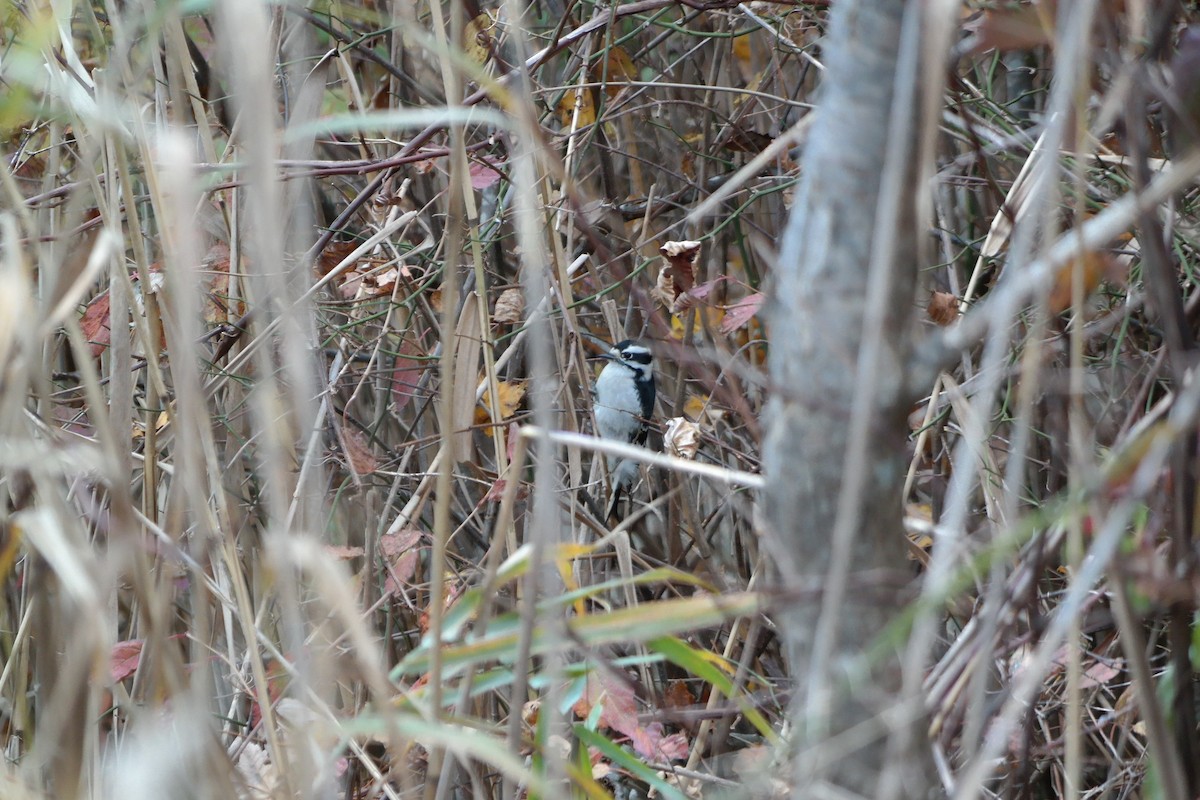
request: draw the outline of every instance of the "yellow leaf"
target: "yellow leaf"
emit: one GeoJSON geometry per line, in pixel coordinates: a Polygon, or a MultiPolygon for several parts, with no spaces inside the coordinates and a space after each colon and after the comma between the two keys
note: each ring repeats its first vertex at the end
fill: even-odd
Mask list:
{"type": "Polygon", "coordinates": [[[689,395],[685,403],[683,410],[683,415],[693,421],[699,421],[701,417],[704,413],[710,401],[710,395],[689,395]]]}
{"type": "MultiPolygon", "coordinates": [[[[502,420],[510,418],[517,410],[522,400],[526,390],[525,382],[516,382],[498,381],[497,386],[499,402],[499,412],[502,420]]],[[[491,408],[490,391],[485,391],[480,403],[476,408],[474,418],[475,424],[486,424],[491,418],[491,408]]]]}
{"type": "Polygon", "coordinates": [[[468,22],[463,31],[463,49],[466,57],[476,64],[482,66],[490,59],[492,46],[491,42],[495,21],[488,13],[484,12],[468,22]]]}
{"type": "Polygon", "coordinates": [[[578,104],[578,118],[577,127],[587,127],[595,122],[595,109],[590,89],[586,88],[568,90],[559,102],[558,109],[560,120],[564,126],[571,126],[575,116],[576,107],[578,104]]]}
{"type": "MultiPolygon", "coordinates": [[[[690,310],[695,311],[697,318],[693,327],[693,338],[701,335],[705,324],[711,329],[720,325],[725,316],[725,309],[713,307],[698,307],[690,310]]],[[[686,331],[686,315],[671,315],[671,337],[682,342],[686,331]]]]}
{"type": "Polygon", "coordinates": [[[605,92],[612,98],[626,87],[618,85],[609,85],[610,82],[619,84],[628,81],[636,80],[638,73],[633,61],[625,49],[618,46],[610,49],[602,66],[596,70],[594,76],[597,81],[605,81],[605,92]]]}
{"type": "Polygon", "coordinates": [[[750,33],[736,37],[732,41],[732,51],[735,58],[744,64],[748,64],[751,58],[750,33]]]}

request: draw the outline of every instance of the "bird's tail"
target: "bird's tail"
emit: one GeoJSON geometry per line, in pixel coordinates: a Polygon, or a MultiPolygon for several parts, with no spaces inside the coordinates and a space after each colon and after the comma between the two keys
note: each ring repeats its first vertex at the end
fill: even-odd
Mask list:
{"type": "Polygon", "coordinates": [[[605,522],[613,519],[621,496],[632,487],[638,476],[639,470],[639,465],[637,461],[630,459],[619,459],[611,470],[612,493],[605,516],[605,522]]]}

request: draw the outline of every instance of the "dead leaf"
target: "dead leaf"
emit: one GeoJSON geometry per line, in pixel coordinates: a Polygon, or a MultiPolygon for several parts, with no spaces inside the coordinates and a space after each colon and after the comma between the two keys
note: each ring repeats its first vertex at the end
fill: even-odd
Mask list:
{"type": "Polygon", "coordinates": [[[671,680],[668,684],[664,694],[664,704],[666,708],[674,710],[686,709],[695,704],[696,700],[684,680],[671,680]]]}
{"type": "Polygon", "coordinates": [[[1167,112],[1169,141],[1172,157],[1180,158],[1200,142],[1200,25],[1192,24],[1179,37],[1176,53],[1170,61],[1170,83],[1164,98],[1164,105],[1167,112]]]}
{"type": "Polygon", "coordinates": [[[678,296],[674,288],[672,277],[666,268],[659,272],[654,289],[652,291],[652,296],[663,306],[668,309],[673,308],[678,296]]]}
{"type": "Polygon", "coordinates": [[[210,274],[207,284],[202,309],[202,319],[211,325],[221,325],[240,318],[247,312],[244,301],[240,298],[235,299],[231,297],[231,269],[230,252],[228,246],[219,242],[211,248],[201,264],[201,272],[210,274]]]}
{"type": "Polygon", "coordinates": [[[948,326],[958,318],[959,310],[959,303],[957,298],[951,293],[936,291],[932,293],[926,310],[930,319],[940,326],[948,326]]]}
{"type": "Polygon", "coordinates": [[[495,307],[492,317],[493,322],[502,323],[518,324],[522,323],[525,306],[523,291],[518,288],[510,288],[503,291],[496,300],[495,307]]]}
{"type": "Polygon", "coordinates": [[[529,730],[533,730],[537,725],[540,715],[541,700],[534,699],[525,702],[522,706],[522,713],[521,711],[522,720],[529,730]]]}
{"type": "Polygon", "coordinates": [[[493,481],[487,492],[479,504],[500,502],[507,487],[507,479],[499,478],[493,481]]]}
{"type": "Polygon", "coordinates": [[[345,455],[350,468],[356,475],[363,476],[374,473],[378,468],[378,463],[371,450],[370,445],[365,435],[359,430],[348,425],[343,422],[341,431],[345,455]]]}
{"type": "Polygon", "coordinates": [[[751,39],[750,34],[744,34],[739,36],[735,36],[731,41],[731,48],[734,58],[743,65],[749,65],[752,56],[751,39]]]}
{"type": "Polygon", "coordinates": [[[350,241],[348,242],[332,242],[326,246],[317,259],[315,266],[315,270],[319,276],[323,277],[335,268],[359,246],[360,242],[350,241]]]}
{"type": "MultiPolygon", "coordinates": [[[[719,327],[725,318],[725,309],[708,306],[701,306],[691,310],[695,318],[691,320],[693,338],[699,341],[704,331],[719,327]]],[[[688,313],[686,311],[683,315],[671,315],[671,337],[677,341],[683,341],[687,335],[689,319],[688,313]]]]}
{"type": "Polygon", "coordinates": [[[695,284],[695,268],[700,253],[701,241],[669,241],[660,247],[660,253],[667,263],[660,272],[653,294],[666,308],[673,309],[678,297],[691,290],[695,284]]]}
{"type": "Polygon", "coordinates": [[[699,447],[699,429],[697,425],[683,417],[675,417],[667,421],[664,439],[664,449],[671,455],[691,460],[695,458],[699,447]]]}
{"type": "Polygon", "coordinates": [[[1041,46],[1052,45],[1054,40],[1054,22],[1056,15],[1056,2],[1052,0],[1043,0],[1038,3],[988,9],[964,27],[975,35],[969,52],[977,54],[993,50],[1005,51],[1014,50],[1026,50],[1041,46]]]}
{"type": "MultiPolygon", "coordinates": [[[[443,607],[444,611],[449,610],[457,601],[462,595],[466,589],[466,584],[460,580],[454,580],[447,577],[444,581],[446,588],[444,592],[445,601],[443,607]]],[[[429,610],[425,609],[418,618],[417,626],[422,634],[428,633],[430,625],[429,610]]]]}
{"type": "Polygon", "coordinates": [[[1116,659],[1109,663],[1097,661],[1084,670],[1080,684],[1080,688],[1089,688],[1106,685],[1122,673],[1124,666],[1124,659],[1116,659]]]}
{"type": "Polygon", "coordinates": [[[400,273],[399,269],[393,267],[382,272],[374,276],[374,283],[376,290],[376,296],[384,295],[389,296],[393,293],[396,284],[400,273]]]}
{"type": "Polygon", "coordinates": [[[366,553],[362,547],[339,545],[326,545],[322,548],[326,554],[335,559],[341,561],[345,561],[362,556],[366,553]]]}
{"type": "Polygon", "coordinates": [[[452,412],[450,420],[452,435],[450,456],[454,462],[472,461],[474,452],[474,439],[472,430],[477,406],[476,389],[478,385],[479,367],[482,355],[482,322],[479,312],[479,304],[474,293],[468,293],[458,318],[453,341],[456,351],[454,362],[454,384],[451,405],[452,412]]]}
{"type": "Polygon", "coordinates": [[[416,573],[419,562],[419,545],[423,535],[421,531],[416,529],[403,529],[393,533],[386,533],[380,536],[379,547],[387,573],[383,591],[388,595],[399,595],[403,590],[402,585],[410,582],[416,573]]]}
{"type": "Polygon", "coordinates": [[[339,279],[337,285],[337,291],[340,297],[345,300],[353,300],[358,296],[362,286],[364,275],[356,270],[350,270],[343,273],[339,279]]]}
{"type": "Polygon", "coordinates": [[[722,334],[728,335],[741,328],[749,322],[760,310],[766,296],[761,292],[756,292],[726,307],[726,315],[719,329],[722,334]]]}
{"type": "Polygon", "coordinates": [[[730,124],[718,138],[715,145],[731,152],[739,152],[757,154],[766,149],[775,140],[770,135],[747,129],[737,124],[730,124]]]}

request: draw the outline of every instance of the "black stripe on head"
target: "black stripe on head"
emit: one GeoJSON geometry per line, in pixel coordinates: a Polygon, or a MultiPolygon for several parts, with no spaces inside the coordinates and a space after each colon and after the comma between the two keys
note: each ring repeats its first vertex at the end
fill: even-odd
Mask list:
{"type": "Polygon", "coordinates": [[[615,345],[613,349],[619,353],[621,359],[627,361],[645,365],[652,363],[653,357],[649,349],[644,345],[632,340],[625,340],[615,345]]]}

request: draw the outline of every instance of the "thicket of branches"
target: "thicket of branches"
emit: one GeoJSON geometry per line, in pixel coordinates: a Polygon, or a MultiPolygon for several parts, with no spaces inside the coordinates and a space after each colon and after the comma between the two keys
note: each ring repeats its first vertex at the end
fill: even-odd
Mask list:
{"type": "MultiPolygon", "coordinates": [[[[826,3],[697,2],[434,4],[363,0],[283,5],[220,0],[197,3],[0,4],[0,119],[5,147],[0,190],[0,718],[4,796],[403,797],[623,796],[633,788],[671,798],[791,793],[786,723],[792,673],[775,627],[780,603],[821,603],[821,593],[778,597],[757,513],[770,332],[758,314],[771,279],[822,77],[826,3]],[[604,341],[647,340],[659,359],[654,448],[663,452],[614,524],[600,513],[610,489],[592,440],[590,389],[604,341]]],[[[1200,44],[1189,7],[1146,13],[1139,3],[930,4],[930,13],[960,14],[941,105],[921,306],[911,310],[957,364],[931,373],[909,421],[912,456],[904,502],[915,586],[937,541],[954,550],[935,590],[943,636],[925,682],[940,789],[963,796],[1194,794],[1199,780],[1190,652],[1196,603],[1194,334],[1197,158],[1180,158],[1200,134],[1193,98],[1200,44]],[[1084,75],[1062,109],[1049,106],[1063,61],[1084,75]]],[[[823,756],[853,756],[853,742],[834,742],[823,756]]]]}

